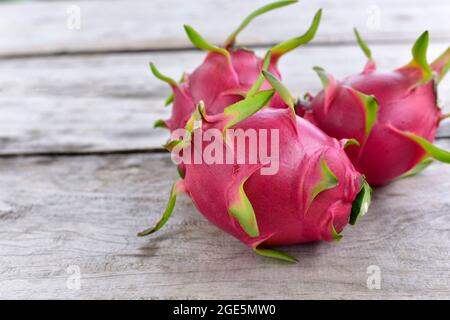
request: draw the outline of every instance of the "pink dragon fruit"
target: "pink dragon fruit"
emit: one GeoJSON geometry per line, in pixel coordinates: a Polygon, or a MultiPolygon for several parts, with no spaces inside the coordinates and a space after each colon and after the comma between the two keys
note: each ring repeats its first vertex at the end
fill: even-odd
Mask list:
{"type": "MultiPolygon", "coordinates": [[[[224,47],[217,47],[207,42],[191,27],[186,25],[185,30],[192,43],[200,49],[208,51],[205,60],[189,75],[184,75],[179,83],[172,79],[161,74],[154,65],[150,64],[153,74],[158,78],[166,82],[171,86],[173,93],[167,100],[165,104],[173,103],[172,114],[169,120],[159,120],[155,123],[155,127],[167,127],[172,131],[179,128],[183,128],[200,100],[204,101],[208,114],[215,114],[222,113],[225,107],[244,98],[247,92],[254,92],[251,88],[260,75],[264,61],[252,51],[242,48],[234,49],[235,37],[256,17],[271,10],[291,4],[298,1],[279,1],[262,7],[250,14],[228,38],[225,42],[224,47]]],[[[281,56],[297,47],[310,41],[316,33],[321,17],[321,9],[315,16],[311,26],[304,35],[281,43],[273,47],[269,51],[271,57],[266,68],[280,79],[281,77],[277,67],[277,62],[281,56]]],[[[275,96],[273,100],[274,105],[280,104],[280,99],[275,96]]],[[[266,81],[262,86],[263,90],[269,87],[266,81]]]]}
{"type": "Polygon", "coordinates": [[[428,32],[424,32],[415,43],[412,50],[413,60],[407,65],[388,73],[377,72],[370,50],[355,29],[355,34],[359,44],[367,57],[368,61],[362,73],[350,76],[339,82],[319,67],[314,67],[324,86],[324,90],[305,104],[306,113],[305,117],[329,135],[338,139],[353,139],[354,144],[345,150],[358,171],[364,174],[370,185],[383,185],[400,176],[414,174],[422,170],[430,163],[432,158],[449,163],[450,153],[432,145],[436,130],[443,116],[437,104],[437,84],[444,76],[450,65],[450,48],[430,65],[427,63],[426,52],[428,45],[428,32]]]}
{"type": "MultiPolygon", "coordinates": [[[[348,223],[352,224],[367,211],[370,201],[371,189],[360,174],[356,171],[343,150],[347,141],[339,141],[326,135],[319,129],[295,114],[293,100],[285,87],[277,80],[276,76],[263,71],[268,81],[277,91],[288,108],[266,108],[259,111],[274,96],[274,90],[259,91],[225,108],[221,114],[206,115],[204,103],[200,102],[187,124],[184,137],[171,142],[172,154],[187,153],[195,159],[195,154],[204,155],[214,142],[219,144],[220,152],[232,157],[232,162],[214,163],[185,161],[185,177],[174,184],[166,211],[156,226],[141,232],[141,236],[150,234],[160,229],[168,220],[174,207],[177,193],[183,192],[187,194],[201,213],[211,222],[247,245],[259,254],[292,262],[297,261],[293,257],[270,248],[270,246],[295,244],[313,241],[341,239],[340,233],[348,223]],[[238,161],[239,153],[229,134],[230,128],[244,132],[255,130],[259,132],[271,132],[268,138],[269,154],[277,152],[277,171],[270,174],[262,174],[268,164],[259,153],[257,162],[238,161]],[[212,130],[218,131],[213,142],[205,145],[200,138],[212,130]]],[[[257,135],[253,145],[261,145],[263,135],[257,135]]],[[[246,146],[245,160],[251,157],[250,146],[246,146]]]]}

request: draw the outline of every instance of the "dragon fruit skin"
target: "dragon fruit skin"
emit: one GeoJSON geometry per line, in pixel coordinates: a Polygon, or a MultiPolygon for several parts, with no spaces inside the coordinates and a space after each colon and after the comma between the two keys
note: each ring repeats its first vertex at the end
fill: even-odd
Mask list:
{"type": "MultiPolygon", "coordinates": [[[[213,164],[185,162],[185,176],[174,185],[168,207],[161,221],[154,227],[144,231],[140,235],[148,235],[160,229],[168,219],[174,207],[176,194],[182,192],[187,194],[201,213],[211,222],[247,245],[259,254],[292,262],[296,260],[285,254],[266,247],[276,245],[287,245],[322,240],[328,241],[341,239],[340,233],[348,223],[352,224],[367,211],[370,201],[370,188],[361,175],[355,169],[343,150],[346,144],[328,136],[312,124],[295,115],[293,104],[282,90],[277,92],[289,108],[267,108],[260,110],[273,96],[274,90],[265,90],[225,108],[223,113],[211,116],[206,113],[202,102],[188,121],[186,128],[193,128],[192,123],[197,122],[196,129],[192,129],[189,141],[177,141],[183,148],[183,152],[204,152],[208,145],[195,146],[195,136],[212,129],[218,129],[225,133],[228,128],[248,130],[278,130],[279,144],[278,171],[272,175],[261,175],[264,165],[261,160],[254,164],[238,164],[236,160],[231,164],[213,164]],[[197,126],[200,118],[201,125],[197,126]]],[[[272,78],[267,78],[271,84],[277,81],[275,76],[268,73],[272,78]]],[[[225,151],[228,145],[221,140],[225,151]]],[[[236,149],[231,155],[236,156],[236,149]]]]}
{"type": "Polygon", "coordinates": [[[431,145],[435,137],[436,130],[442,117],[441,111],[437,104],[437,81],[442,78],[450,59],[449,50],[430,66],[426,62],[426,51],[428,43],[428,32],[423,33],[416,42],[413,49],[413,62],[392,72],[381,73],[376,70],[370,51],[355,30],[359,42],[369,60],[363,72],[359,74],[350,76],[342,81],[338,82],[321,68],[316,67],[325,89],[309,102],[304,117],[316,125],[329,135],[338,139],[355,139],[359,145],[349,146],[346,151],[357,170],[364,174],[369,184],[376,186],[384,185],[418,166],[426,157],[433,157],[445,162],[450,162],[450,154],[431,145]],[[436,72],[436,77],[432,78],[431,71],[436,72]]]}
{"type": "MultiPolygon", "coordinates": [[[[191,26],[185,26],[185,30],[192,43],[197,47],[208,52],[203,62],[190,74],[185,74],[179,83],[159,73],[155,66],[151,64],[152,73],[160,79],[169,83],[173,92],[167,103],[173,102],[171,117],[167,120],[159,120],[155,123],[155,127],[165,127],[172,131],[176,129],[183,128],[200,101],[204,102],[208,114],[219,114],[228,106],[244,98],[260,75],[264,64],[264,59],[257,56],[253,51],[243,48],[234,48],[235,37],[248,23],[257,16],[268,11],[297,2],[298,1],[280,1],[265,6],[250,14],[232,35],[226,41],[223,48],[207,43],[191,26]]],[[[316,33],[321,17],[321,9],[315,15],[312,25],[304,35],[281,43],[271,48],[268,53],[271,57],[267,69],[281,80],[281,75],[278,69],[277,64],[281,56],[297,47],[310,41],[316,33]]],[[[282,101],[276,94],[270,104],[276,106],[282,106],[282,101]]],[[[265,90],[271,87],[265,80],[260,89],[265,90]]]]}
{"type": "Polygon", "coordinates": [[[333,241],[333,228],[338,232],[342,231],[349,221],[352,204],[361,187],[361,175],[355,170],[343,151],[343,147],[337,140],[327,136],[317,128],[299,117],[296,118],[297,131],[293,128],[290,112],[286,109],[265,109],[232,128],[239,129],[279,129],[280,142],[279,156],[280,160],[278,173],[274,175],[260,175],[253,165],[213,164],[186,164],[186,174],[184,180],[186,191],[198,209],[208,220],[254,249],[259,245],[287,245],[320,240],[333,241]],[[251,238],[229,213],[229,208],[237,187],[245,180],[244,190],[254,210],[259,230],[259,236],[251,238]],[[339,182],[337,186],[321,193],[308,205],[312,197],[313,190],[322,180],[320,164],[324,160],[339,182]]]}
{"type": "MultiPolygon", "coordinates": [[[[174,99],[171,118],[164,121],[167,128],[171,131],[185,126],[191,115],[195,110],[195,106],[202,100],[207,107],[208,113],[213,114],[221,113],[225,107],[243,99],[244,95],[251,87],[258,77],[262,69],[263,60],[256,56],[254,52],[243,49],[229,52],[229,58],[220,53],[212,52],[208,53],[202,64],[194,70],[192,74],[186,75],[182,84],[172,87],[174,94],[174,99]]],[[[271,62],[268,69],[279,77],[281,77],[279,72],[275,64],[271,62]]],[[[270,86],[263,82],[262,89],[266,89],[270,86]]]]}

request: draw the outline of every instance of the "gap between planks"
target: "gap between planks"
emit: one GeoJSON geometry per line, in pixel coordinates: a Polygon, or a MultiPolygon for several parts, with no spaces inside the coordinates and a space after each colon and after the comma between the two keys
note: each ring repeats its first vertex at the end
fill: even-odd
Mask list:
{"type": "MultiPolygon", "coordinates": [[[[141,0],[113,1],[105,5],[105,1],[94,1],[48,2],[25,2],[2,4],[0,9],[4,18],[0,22],[0,29],[3,31],[1,56],[79,52],[134,50],[150,49],[152,50],[185,48],[191,46],[182,28],[183,24],[193,25],[206,39],[213,43],[221,43],[231,31],[235,29],[245,16],[260,6],[272,0],[235,1],[219,0],[214,1],[204,0],[197,1],[195,6],[181,0],[161,0],[149,1],[141,0]],[[67,11],[70,6],[76,5],[80,10],[80,28],[72,28],[67,25],[70,16],[67,11]]],[[[368,41],[412,41],[424,30],[429,30],[433,41],[449,39],[450,33],[447,22],[448,3],[438,0],[423,1],[419,0],[378,0],[375,5],[373,0],[344,0],[338,1],[317,0],[315,1],[301,1],[297,4],[276,10],[258,18],[243,32],[239,36],[239,43],[246,45],[265,45],[294,37],[304,32],[310,24],[313,15],[319,8],[323,8],[322,22],[314,42],[336,44],[353,40],[352,27],[357,26],[368,41]]]]}
{"type": "MultiPolygon", "coordinates": [[[[37,157],[65,157],[100,156],[129,155],[150,154],[162,154],[169,153],[169,151],[161,147],[162,148],[134,149],[128,149],[106,150],[84,151],[60,151],[38,152],[29,152],[7,153],[0,153],[0,159],[14,158],[37,157]]],[[[450,136],[441,136],[435,138],[435,141],[450,141],[450,136]]]]}
{"type": "MultiPolygon", "coordinates": [[[[91,48],[72,50],[53,50],[37,52],[25,52],[4,53],[0,52],[0,61],[4,60],[41,58],[62,57],[72,57],[84,56],[88,57],[92,56],[141,53],[170,53],[177,52],[182,53],[187,52],[200,51],[195,47],[186,45],[186,46],[156,48],[149,46],[144,46],[137,48],[117,48],[113,47],[97,48],[91,48]]],[[[355,47],[355,39],[347,39],[331,42],[328,41],[314,40],[306,45],[309,47],[316,48],[321,48],[325,47],[332,48],[337,46],[342,47],[355,47]]],[[[402,38],[395,38],[393,39],[376,39],[370,40],[370,45],[411,45],[414,40],[402,38]]],[[[244,45],[239,45],[236,47],[244,47],[253,50],[266,50],[278,44],[277,42],[260,44],[256,43],[248,43],[244,45]]],[[[447,37],[433,38],[433,44],[439,45],[448,43],[447,37]]]]}
{"type": "Polygon", "coordinates": [[[161,147],[162,148],[134,149],[128,149],[106,150],[84,151],[59,151],[37,152],[28,152],[6,153],[0,154],[0,158],[11,158],[34,157],[66,157],[89,156],[102,156],[125,155],[150,154],[161,154],[168,153],[168,151],[161,147]]]}

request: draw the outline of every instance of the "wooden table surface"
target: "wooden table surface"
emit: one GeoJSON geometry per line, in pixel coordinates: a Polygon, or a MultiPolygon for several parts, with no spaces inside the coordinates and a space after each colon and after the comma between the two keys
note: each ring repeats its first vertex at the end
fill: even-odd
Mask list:
{"type": "MultiPolygon", "coordinates": [[[[55,298],[60,299],[118,298],[145,299],[178,298],[285,298],[289,299],[366,298],[450,298],[450,167],[437,163],[418,176],[398,181],[376,191],[371,209],[358,226],[345,228],[343,241],[335,243],[316,243],[292,246],[283,249],[299,258],[299,264],[291,265],[257,256],[242,244],[210,224],[196,210],[187,197],[180,197],[172,218],[160,234],[138,239],[137,232],[157,221],[165,207],[170,187],[177,174],[169,156],[160,146],[168,136],[167,131],[152,128],[153,121],[167,116],[171,109],[162,107],[169,88],[151,76],[147,63],[152,60],[165,73],[177,79],[184,70],[191,70],[203,60],[204,53],[193,49],[185,36],[182,26],[185,22],[195,27],[210,41],[220,43],[248,12],[267,1],[201,0],[189,5],[183,0],[128,0],[94,1],[17,1],[0,3],[0,298],[17,299],[55,298]],[[382,288],[367,288],[369,266],[378,266],[382,288]],[[81,29],[69,29],[66,23],[74,7],[81,9],[81,29]]],[[[309,46],[299,48],[282,59],[280,66],[286,83],[298,96],[307,91],[316,92],[322,87],[311,67],[319,64],[338,77],[360,71],[366,60],[353,39],[352,27],[357,26],[370,45],[380,68],[388,70],[409,62],[412,42],[424,30],[430,30],[429,58],[433,59],[450,44],[450,3],[439,0],[322,1],[304,0],[293,6],[275,11],[259,18],[239,36],[239,44],[254,47],[260,53],[274,43],[304,33],[318,7],[325,10],[316,39],[309,46]]],[[[437,145],[450,150],[450,120],[439,129],[437,145]]],[[[450,78],[440,84],[440,99],[447,113],[450,109],[450,78]]]]}

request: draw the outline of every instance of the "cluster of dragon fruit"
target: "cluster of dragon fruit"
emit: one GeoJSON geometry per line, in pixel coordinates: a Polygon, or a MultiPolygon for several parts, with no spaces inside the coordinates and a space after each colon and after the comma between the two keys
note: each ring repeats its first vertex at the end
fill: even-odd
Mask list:
{"type": "Polygon", "coordinates": [[[141,232],[140,236],[152,234],[164,226],[172,214],[178,193],[185,193],[207,220],[244,243],[260,255],[295,262],[296,258],[273,248],[280,245],[289,245],[321,240],[330,241],[342,239],[342,230],[349,224],[354,225],[369,209],[373,187],[383,186],[397,179],[417,174],[434,160],[450,163],[450,153],[432,145],[439,123],[448,116],[442,113],[437,100],[437,86],[450,67],[450,47],[432,63],[427,63],[428,31],[421,34],[412,47],[411,62],[393,71],[387,72],[378,71],[370,49],[355,28],[356,40],[367,58],[367,63],[361,73],[338,80],[320,67],[314,68],[324,88],[314,96],[309,93],[297,100],[282,82],[278,64],[283,55],[311,41],[319,27],[322,9],[316,13],[308,30],[302,35],[275,45],[262,57],[257,56],[252,50],[235,46],[236,36],[256,17],[264,13],[297,2],[293,1],[279,1],[262,7],[250,14],[226,40],[223,46],[219,47],[209,43],[193,28],[186,25],[185,30],[192,44],[207,53],[205,59],[191,74],[184,74],[179,82],[161,74],[154,65],[150,64],[153,74],[171,86],[172,93],[166,101],[166,106],[172,104],[171,119],[157,121],[154,126],[168,128],[172,134],[183,128],[184,136],[172,135],[165,147],[170,151],[189,155],[205,151],[207,147],[195,138],[212,129],[222,133],[215,137],[215,144],[222,145],[231,158],[239,156],[233,146],[228,146],[227,129],[278,130],[278,169],[275,174],[265,175],[260,173],[266,165],[263,161],[255,162],[212,163],[179,161],[178,168],[180,178],[172,187],[167,207],[160,221],[153,227],[141,232]]]}

